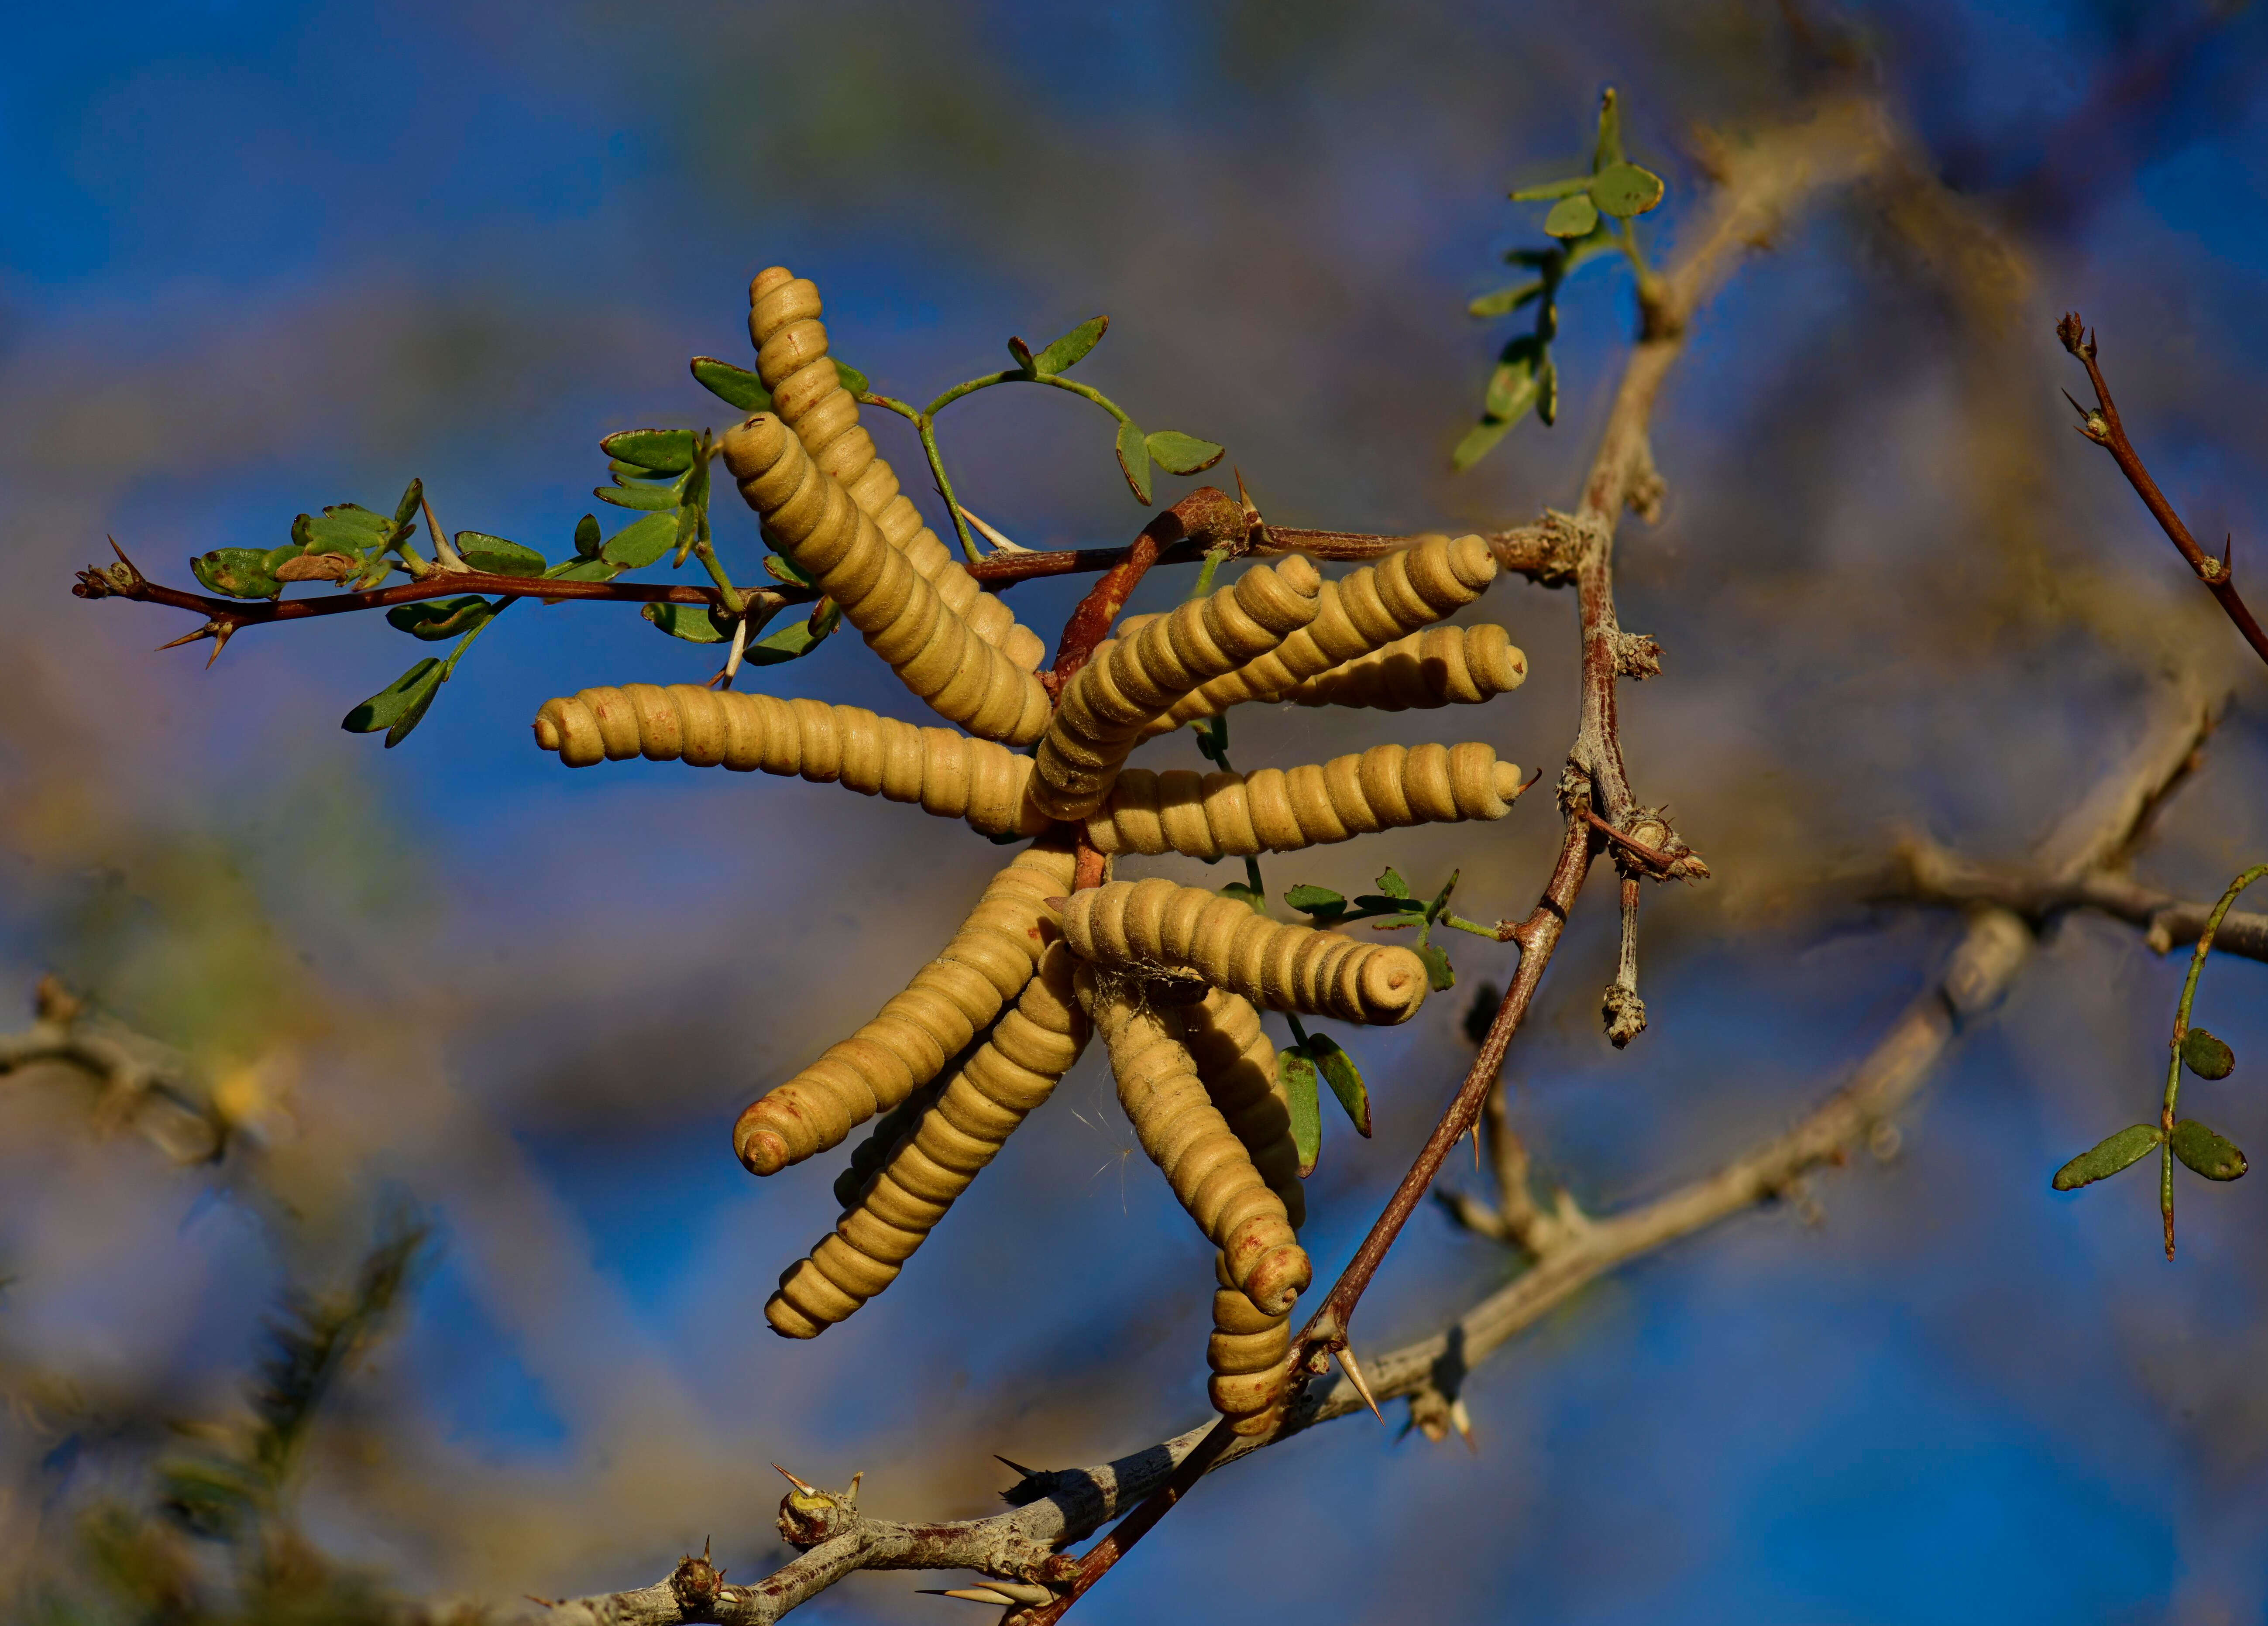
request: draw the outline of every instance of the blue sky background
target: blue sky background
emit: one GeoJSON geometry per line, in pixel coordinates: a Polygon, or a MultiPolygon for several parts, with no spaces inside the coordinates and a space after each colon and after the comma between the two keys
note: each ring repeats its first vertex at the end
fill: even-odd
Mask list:
{"type": "MultiPolygon", "coordinates": [[[[1504,525],[1572,503],[1631,326],[1627,282],[1602,265],[1568,290],[1559,425],[1524,424],[1473,475],[1446,472],[1503,333],[1462,314],[1539,215],[1502,198],[1585,152],[1598,88],[1624,88],[1634,152],[1672,182],[1648,241],[1673,245],[1702,186],[1693,131],[1784,109],[1845,40],[1953,202],[1918,224],[1863,198],[1798,223],[1701,320],[1657,423],[1669,519],[1624,531],[1623,621],[1662,638],[1668,674],[1624,701],[1639,793],[1669,802],[1720,879],[1648,904],[1646,1038],[1619,1056],[1596,1036],[1611,896],[1589,896],[1511,1069],[1544,1177],[1609,1208],[1690,1178],[1801,1112],[1924,985],[1958,923],[1856,910],[1833,884],[1911,827],[1985,855],[2015,856],[2132,740],[2145,677],[2169,646],[2220,663],[2235,708],[2142,869],[2194,894],[2268,851],[2263,692],[2107,464],[2062,428],[2055,313],[2086,312],[2145,453],[2201,536],[2234,532],[2240,573],[2267,530],[2268,24],[2256,7],[1902,4],[1821,13],[1807,48],[1767,4],[908,5],[143,5],[25,14],[0,81],[0,481],[10,503],[0,984],[53,967],[218,1067],[277,1056],[267,1148],[228,1198],[18,1100],[0,1144],[6,1347],[183,1411],[224,1402],[279,1279],[333,1261],[387,1190],[435,1215],[447,1247],[401,1338],[359,1378],[308,1492],[322,1538],[416,1591],[554,1595],[644,1583],[706,1534],[737,1576],[771,1567],[772,1460],[900,1516],[977,1514],[1003,1482],[987,1456],[1086,1463],[1182,1430],[1202,1415],[1203,1247],[1131,1142],[1090,1058],[884,1299],[813,1346],[774,1340],[759,1317],[771,1279],[829,1223],[831,1166],[749,1181],[726,1139],[745,1100],[868,1014],[943,938],[998,855],[978,837],[818,787],[636,763],[568,775],[522,732],[542,699],[596,682],[700,681],[715,662],[613,607],[518,609],[482,642],[414,738],[390,754],[335,720],[422,653],[373,617],[243,636],[209,674],[168,613],[65,596],[110,533],[160,580],[206,548],[280,542],[295,512],[426,482],[443,520],[563,552],[616,427],[722,423],[684,358],[745,356],[745,281],[776,262],[820,280],[837,353],[918,396],[1106,310],[1113,328],[1084,372],[1144,419],[1225,441],[1272,519],[1363,530],[1504,525]]],[[[1596,1286],[1471,1379],[1477,1454],[1346,1421],[1213,1481],[1081,1609],[1105,1621],[2240,1622],[2268,1610],[2268,1186],[2185,1187],[2181,1262],[2164,1265],[2144,1175],[2072,1199],[2045,1189],[2056,1163],[2149,1107],[2178,975],[2118,926],[2074,920],[1926,1093],[1896,1160],[1821,1179],[1815,1226],[1785,1204],[1681,1243],[1596,1286]]],[[[969,504],[1027,546],[1119,543],[1139,526],[1099,414],[1004,389],[954,408],[943,434],[969,504]]],[[[1322,1275],[1342,1264],[1462,1072],[1464,987],[1506,971],[1480,944],[1410,1028],[1351,1038],[1377,1091],[1374,1142],[1329,1123],[1307,1237],[1322,1275]]],[[[1477,607],[1528,650],[1534,679],[1481,717],[1239,719],[1245,766],[1477,731],[1524,764],[1553,764],[1574,721],[1572,601],[1507,583],[1477,607]]],[[[1557,843],[1543,797],[1490,831],[1403,832],[1270,865],[1272,886],[1462,872],[1467,913],[1523,912],[1557,843]]],[[[1363,1347],[1389,1349],[1508,1277],[1509,1261],[1426,1212],[1361,1311],[1363,1347]]],[[[888,675],[845,639],[762,686],[915,714],[888,675]]],[[[2247,1058],[2268,1053],[2268,973],[2219,960],[2199,1012],[2247,1058]]],[[[815,1618],[929,1620],[950,1608],[884,1574],[831,1592],[815,1618]]],[[[2197,1110],[2257,1151],[2268,1118],[2250,1059],[2197,1110]]],[[[1012,601],[1051,632],[1078,589],[1040,583],[1012,601]]],[[[719,501],[726,558],[754,575],[754,521],[719,501]]]]}

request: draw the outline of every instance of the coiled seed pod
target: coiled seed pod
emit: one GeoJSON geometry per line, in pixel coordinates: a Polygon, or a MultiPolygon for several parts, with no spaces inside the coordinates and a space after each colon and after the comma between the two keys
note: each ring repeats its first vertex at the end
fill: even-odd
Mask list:
{"type": "Polygon", "coordinates": [[[961,818],[985,835],[1041,835],[1049,821],[1025,798],[1032,761],[1001,745],[941,728],[919,727],[854,707],[693,686],[630,685],[587,689],[545,703],[534,725],[537,743],[572,768],[635,756],[804,777],[814,783],[837,782],[863,794],[917,804],[939,817],[961,818]]]}
{"type": "Polygon", "coordinates": [[[1499,761],[1485,743],[1381,747],[1317,765],[1246,773],[1123,770],[1102,812],[1086,821],[1089,839],[1102,853],[1174,853],[1208,860],[1338,842],[1365,833],[1421,823],[1503,818],[1525,785],[1518,765],[1499,761]]]}
{"type": "Polygon", "coordinates": [[[1291,1374],[1289,1313],[1267,1314],[1233,1284],[1224,1255],[1215,1254],[1217,1289],[1213,1300],[1213,1330],[1208,1341],[1209,1397],[1217,1411],[1231,1420],[1232,1431],[1241,1436],[1257,1436],[1271,1431],[1279,1421],[1291,1374]]]}
{"type": "Polygon", "coordinates": [[[1210,989],[1201,1004],[1183,1010],[1184,1042],[1210,1098],[1252,1158],[1256,1171],[1285,1207],[1288,1222],[1295,1231],[1305,1223],[1305,1201],[1288,1102],[1279,1079],[1276,1056],[1256,1009],[1244,998],[1219,989],[1210,989]]]}
{"type": "Polygon", "coordinates": [[[844,486],[858,506],[873,520],[886,541],[899,549],[980,639],[1000,649],[1021,669],[1034,670],[1045,652],[1039,636],[1017,623],[1005,603],[979,586],[922,519],[859,421],[858,402],[842,386],[829,351],[819,292],[812,281],[794,277],[784,266],[762,271],[751,283],[749,327],[761,379],[774,398],[774,410],[792,428],[814,460],[844,486]]]}
{"type": "Polygon", "coordinates": [[[1100,806],[1144,725],[1203,683],[1273,648],[1315,616],[1322,578],[1304,558],[1294,555],[1276,565],[1255,567],[1233,585],[1149,622],[1136,636],[1103,644],[1068,684],[1036,755],[1031,795],[1040,806],[1057,819],[1084,818],[1100,806]]]}
{"type": "Polygon", "coordinates": [[[1059,940],[1050,945],[1017,1003],[946,1078],[935,1098],[850,1203],[834,1231],[781,1277],[781,1286],[764,1306],[767,1321],[782,1335],[808,1339],[845,1318],[889,1284],[958,1196],[991,1159],[1028,1113],[1042,1103],[1081,1053],[1091,1029],[1071,988],[1075,960],[1059,940]]]}
{"type": "MultiPolygon", "coordinates": [[[[1378,650],[1474,602],[1497,576],[1498,567],[1491,548],[1476,534],[1458,538],[1433,537],[1324,585],[1314,620],[1271,651],[1204,685],[1144,727],[1145,735],[1162,732],[1247,701],[1276,701],[1305,680],[1378,650]]],[[[1121,636],[1139,632],[1138,618],[1133,618],[1121,636]]]]}
{"type": "Polygon", "coordinates": [[[1152,878],[1079,891],[1067,899],[1062,918],[1064,935],[1075,953],[1105,968],[1142,976],[1173,976],[1193,971],[1205,982],[1269,1009],[1322,1015],[1375,1025],[1398,1024],[1414,1014],[1425,997],[1428,980],[1423,960],[1408,948],[1357,942],[1340,934],[1272,921],[1239,900],[1152,878]]]}
{"type": "Polygon", "coordinates": [[[1374,652],[1310,678],[1277,697],[1303,706],[1348,706],[1393,711],[1437,708],[1454,703],[1477,703],[1521,686],[1527,674],[1527,659],[1502,627],[1486,623],[1459,629],[1433,628],[1408,636],[1374,652]]]}
{"type": "Polygon", "coordinates": [[[763,519],[780,548],[839,605],[843,615],[915,693],[944,716],[980,737],[1025,745],[1048,728],[1049,698],[1038,678],[979,638],[855,504],[839,482],[817,467],[780,417],[758,413],[725,433],[721,453],[746,499],[763,519]]]}
{"type": "Polygon", "coordinates": [[[995,877],[946,948],[870,1021],[745,1110],[734,1129],[735,1151],[752,1173],[766,1175],[841,1143],[857,1125],[902,1101],[912,1090],[933,1078],[1029,983],[1043,949],[1042,923],[1056,918],[1046,901],[1066,894],[1072,883],[1075,859],[1068,843],[1041,842],[1024,850],[995,877]]]}
{"type": "Polygon", "coordinates": [[[1121,1102],[1145,1151],[1164,1173],[1177,1198],[1224,1257],[1233,1284],[1263,1312],[1285,1313],[1313,1277],[1309,1261],[1294,1237],[1282,1203],[1261,1179],[1248,1153],[1210,1100],[1182,1041],[1182,1021],[1176,1009],[1149,1002],[1139,982],[1080,968],[1079,988],[1109,1051],[1121,1102]]]}

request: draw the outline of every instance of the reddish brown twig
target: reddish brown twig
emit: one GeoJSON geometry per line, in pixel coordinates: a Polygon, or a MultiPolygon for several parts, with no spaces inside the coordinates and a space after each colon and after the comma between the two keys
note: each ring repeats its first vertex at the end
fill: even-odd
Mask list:
{"type": "Polygon", "coordinates": [[[1103,640],[1137,585],[1161,554],[1160,532],[1169,533],[1165,541],[1179,540],[1169,533],[1180,531],[1179,519],[1169,511],[1157,517],[1101,578],[1076,607],[1063,630],[1052,670],[1042,679],[1052,697],[1059,697],[1064,685],[1085,666],[1103,640]]]}
{"type": "Polygon", "coordinates": [[[1108,1572],[1123,1555],[1166,1515],[1237,1439],[1229,1420],[1223,1417],[1178,1466],[1166,1483],[1132,1511],[1082,1556],[1079,1573],[1061,1596],[1020,1620],[1020,1626],[1051,1626],[1108,1572]]]}
{"type": "Polygon", "coordinates": [[[2268,662],[2268,636],[2236,591],[2227,556],[2217,562],[2199,546],[2146,468],[2127,435],[2097,360],[2096,335],[2087,330],[2079,314],[2071,312],[2060,319],[2056,330],[2066,349],[2084,365],[2099,403],[2092,412],[2071,401],[2082,418],[2076,429],[2084,438],[2106,449],[2158,524],[2257,655],[2268,662]]]}

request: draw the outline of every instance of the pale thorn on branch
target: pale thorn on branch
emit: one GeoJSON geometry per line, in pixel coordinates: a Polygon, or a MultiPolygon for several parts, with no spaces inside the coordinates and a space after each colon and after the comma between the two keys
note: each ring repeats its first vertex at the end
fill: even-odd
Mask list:
{"type": "Polygon", "coordinates": [[[1018,544],[964,505],[956,504],[959,511],[965,519],[984,535],[997,551],[1016,554],[1027,554],[1035,551],[1018,544]]]}

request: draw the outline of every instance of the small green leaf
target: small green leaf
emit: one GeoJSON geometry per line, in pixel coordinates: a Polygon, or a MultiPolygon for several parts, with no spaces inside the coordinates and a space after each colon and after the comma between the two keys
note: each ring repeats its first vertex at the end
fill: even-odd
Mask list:
{"type": "Polygon", "coordinates": [[[1535,370],[1543,353],[1541,342],[1532,335],[1525,335],[1510,341],[1500,352],[1498,364],[1491,377],[1484,400],[1484,417],[1503,420],[1507,424],[1515,422],[1532,406],[1537,388],[1535,370]]]}
{"type": "Polygon", "coordinates": [[[1623,162],[1624,157],[1618,98],[1614,89],[1609,87],[1602,91],[1594,162],[1594,172],[1604,170],[1623,162]]]}
{"type": "Polygon", "coordinates": [[[1419,943],[1412,945],[1413,950],[1426,966],[1431,990],[1437,992],[1447,991],[1455,984],[1454,968],[1446,953],[1440,945],[1428,943],[1419,943]]]}
{"type": "Polygon", "coordinates": [[[866,375],[861,371],[837,358],[835,363],[839,381],[843,388],[854,395],[863,394],[870,392],[870,383],[866,375]]]}
{"type": "Polygon", "coordinates": [[[2248,1162],[2242,1151],[2232,1143],[2196,1120],[2185,1119],[2176,1123],[2169,1142],[2175,1155],[2194,1172],[2205,1178],[2219,1181],[2234,1181],[2247,1173],[2248,1162]]]}
{"type": "Polygon", "coordinates": [[[394,530],[405,531],[416,515],[423,499],[422,480],[413,479],[409,484],[398,503],[394,516],[394,530]]]}
{"type": "Polygon", "coordinates": [[[1543,228],[1548,234],[1565,239],[1586,237],[1597,227],[1599,217],[1598,209],[1587,195],[1579,195],[1564,198],[1555,205],[1546,217],[1543,228]]]}
{"type": "Polygon", "coordinates": [[[1091,352],[1107,330],[1108,320],[1108,316],[1096,316],[1054,341],[1031,358],[1031,368],[1039,376],[1048,376],[1067,371],[1091,352]]]}
{"type": "Polygon", "coordinates": [[[1377,879],[1375,883],[1383,895],[1392,899],[1408,901],[1412,897],[1407,884],[1395,870],[1389,866],[1377,879]]]}
{"type": "Polygon", "coordinates": [[[806,656],[836,629],[840,622],[840,610],[831,599],[821,599],[814,607],[812,615],[747,647],[743,663],[759,666],[780,664],[806,656]]]}
{"type": "MultiPolygon", "coordinates": [[[[1643,167],[1625,162],[1611,164],[1591,179],[1587,196],[1600,212],[1625,219],[1651,210],[1661,202],[1666,189],[1661,178],[1643,167]]],[[[1570,236],[1580,233],[1567,232],[1557,235],[1570,236]]]]}
{"type": "Polygon", "coordinates": [[[603,545],[600,526],[594,515],[587,513],[578,523],[572,538],[577,555],[585,558],[597,557],[603,545]]]}
{"type": "Polygon", "coordinates": [[[292,540],[305,552],[354,556],[379,541],[391,528],[382,518],[349,504],[327,508],[320,517],[302,513],[295,519],[291,532],[292,540]]]}
{"type": "Polygon", "coordinates": [[[453,540],[459,554],[472,569],[499,575],[520,577],[542,576],[547,563],[539,552],[508,540],[476,532],[466,531],[456,533],[453,540]]]}
{"type": "Polygon", "coordinates": [[[396,629],[424,641],[437,641],[463,634],[486,622],[494,614],[487,600],[478,595],[468,595],[446,600],[414,602],[395,607],[387,613],[387,621],[396,629]]]}
{"type": "Polygon", "coordinates": [[[1468,305],[1469,314],[1476,319],[1504,315],[1522,307],[1535,299],[1543,292],[1545,284],[1540,278],[1506,287],[1473,299],[1468,305]]]}
{"type": "Polygon", "coordinates": [[[2055,1190],[2073,1190],[2121,1172],[2155,1149],[2164,1138],[2156,1124],[2137,1123],[2113,1135],[2069,1161],[2058,1171],[2051,1182],[2055,1190]]]}
{"type": "Polygon", "coordinates": [[[1514,190],[1508,195],[1512,202],[1531,202],[1561,200],[1584,193],[1590,185],[1591,176],[1580,175],[1514,190]]]}
{"type": "Polygon", "coordinates": [[[1453,451],[1451,463],[1454,471],[1460,472],[1469,469],[1497,445],[1513,424],[1510,419],[1484,418],[1464,435],[1453,451]]]}
{"type": "Polygon", "coordinates": [[[764,570],[775,579],[787,585],[807,586],[814,585],[811,577],[792,559],[784,555],[768,553],[762,561],[764,570]]]}
{"type": "Polygon", "coordinates": [[[726,641],[732,636],[729,628],[719,629],[709,606],[667,603],[649,603],[640,611],[644,618],[674,637],[699,644],[713,644],[726,641]]]}
{"type": "Polygon", "coordinates": [[[1020,337],[1012,336],[1007,342],[1007,348],[1017,364],[1027,375],[1034,375],[1035,372],[1035,359],[1032,351],[1020,337]]]}
{"type": "Polygon", "coordinates": [[[389,729],[389,747],[421,717],[441,682],[441,661],[430,656],[417,661],[391,685],[350,710],[341,725],[345,731],[368,733],[382,728],[389,729]]]}
{"type": "Polygon", "coordinates": [[[568,581],[609,581],[622,572],[624,566],[600,556],[589,556],[564,562],[543,571],[544,579],[568,581]]]}
{"type": "Polygon", "coordinates": [[[1289,907],[1304,913],[1315,914],[1329,913],[1334,915],[1344,910],[1348,901],[1344,895],[1328,888],[1303,883],[1293,887],[1284,896],[1289,907]]]}
{"type": "Polygon", "coordinates": [[[654,512],[629,525],[604,544],[600,557],[628,569],[637,569],[652,563],[669,549],[675,539],[676,519],[674,511],[654,512]]]}
{"type": "Polygon", "coordinates": [[[2228,1078],[2233,1070],[2235,1060],[2233,1050],[2227,1043],[2202,1027],[2191,1027],[2185,1034],[2182,1045],[2183,1060],[2191,1071],[2202,1078],[2217,1080],[2228,1078]]]}
{"type": "Polygon", "coordinates": [[[1219,888],[1221,895],[1241,901],[1257,913],[1263,915],[1267,913],[1264,895],[1248,884],[1242,882],[1231,882],[1219,888]]]}
{"type": "Polygon", "coordinates": [[[1424,919],[1429,923],[1437,920],[1447,909],[1449,900],[1458,881],[1462,871],[1453,871],[1444,887],[1426,906],[1424,914],[1424,919]]]}
{"type": "Polygon", "coordinates": [[[216,549],[191,558],[190,566],[196,579],[210,591],[237,599],[272,599],[279,597],[283,585],[273,575],[274,565],[284,562],[272,556],[279,552],[287,559],[301,551],[295,546],[285,549],[269,550],[239,548],[216,549]]]}
{"type": "Polygon", "coordinates": [[[1143,432],[1130,420],[1120,425],[1116,438],[1116,454],[1125,477],[1138,501],[1145,505],[1152,502],[1152,486],[1150,465],[1150,456],[1143,432]]]}
{"type": "Polygon", "coordinates": [[[1174,475],[1188,475],[1199,473],[1219,462],[1226,452],[1222,445],[1171,430],[1152,432],[1145,438],[1145,450],[1157,465],[1174,475]]]}
{"type": "Polygon", "coordinates": [[[709,357],[695,357],[690,362],[691,375],[714,395],[747,413],[768,412],[772,409],[772,399],[757,373],[709,357]]]}
{"type": "Polygon", "coordinates": [[[593,495],[600,500],[616,506],[635,511],[657,511],[675,509],[679,504],[679,495],[674,486],[656,486],[643,484],[623,484],[615,486],[593,488],[593,495]]]}
{"type": "Polygon", "coordinates": [[[646,428],[618,431],[602,438],[599,446],[613,460],[658,474],[676,475],[692,468],[697,438],[690,430],[665,430],[646,428]]]}
{"type": "Polygon", "coordinates": [[[1285,1092],[1299,1164],[1298,1174],[1303,1180],[1312,1174],[1317,1163],[1320,1146],[1320,1118],[1317,1094],[1317,1071],[1310,1058],[1295,1046],[1278,1052],[1279,1081],[1285,1092]]]}
{"type": "Polygon", "coordinates": [[[1328,1084],[1360,1136],[1368,1138],[1373,1134],[1370,1108],[1365,1081],[1352,1059],[1336,1041],[1323,1035],[1310,1035],[1307,1047],[1322,1078],[1328,1084]]]}

